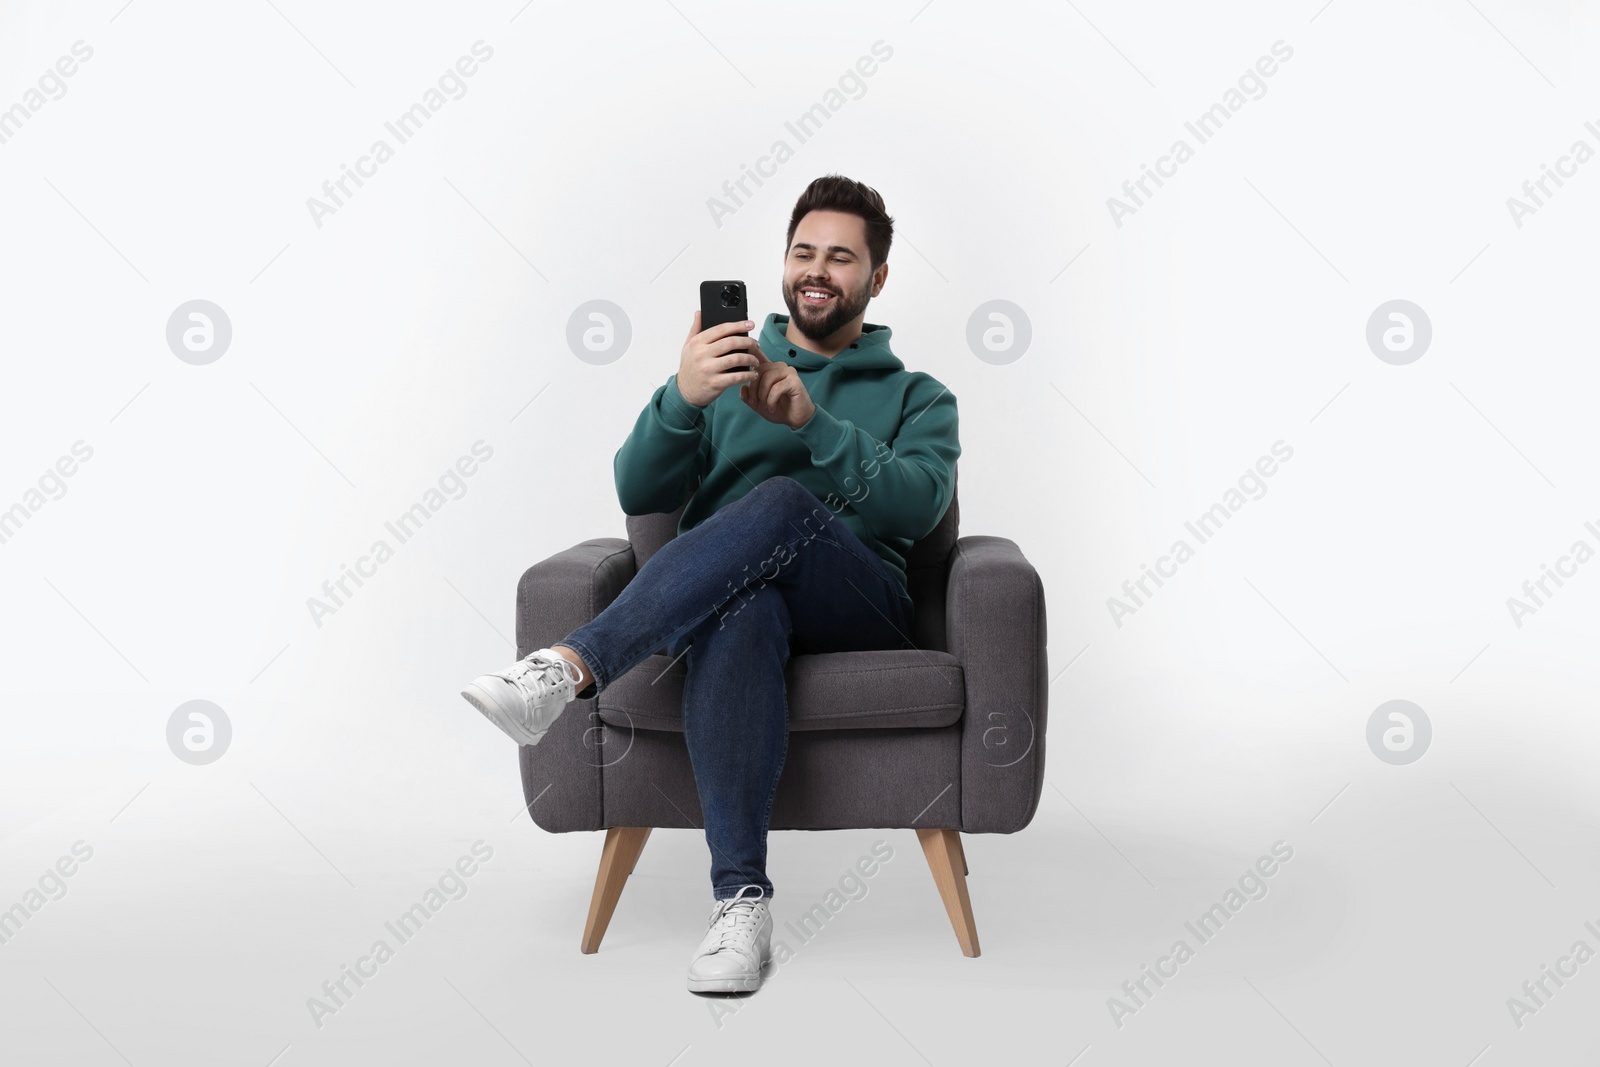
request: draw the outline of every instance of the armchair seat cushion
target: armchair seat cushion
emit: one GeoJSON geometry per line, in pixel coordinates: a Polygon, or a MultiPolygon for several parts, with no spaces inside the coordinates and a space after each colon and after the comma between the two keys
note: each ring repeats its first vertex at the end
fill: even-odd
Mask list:
{"type": "MultiPolygon", "coordinates": [[[[786,668],[790,731],[803,731],[900,727],[911,728],[946,727],[959,721],[965,709],[965,682],[962,666],[952,654],[932,650],[904,649],[791,655],[786,668]]],[[[683,689],[687,677],[686,656],[674,661],[658,652],[609,685],[596,699],[601,720],[610,726],[683,733],[683,689]]]]}

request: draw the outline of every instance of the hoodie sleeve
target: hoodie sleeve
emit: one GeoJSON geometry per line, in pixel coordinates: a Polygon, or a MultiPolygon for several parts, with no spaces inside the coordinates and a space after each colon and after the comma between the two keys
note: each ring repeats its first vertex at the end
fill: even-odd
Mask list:
{"type": "Polygon", "coordinates": [[[614,457],[614,474],[619,501],[626,516],[670,512],[684,503],[696,481],[703,476],[707,465],[710,427],[706,409],[692,406],[678,389],[675,373],[653,395],[639,416],[632,431],[614,457]]]}
{"type": "Polygon", "coordinates": [[[953,490],[955,463],[960,454],[956,397],[931,376],[919,372],[905,396],[900,426],[892,442],[881,442],[848,420],[837,419],[821,407],[795,432],[811,452],[813,466],[824,472],[877,536],[917,540],[932,532],[947,511],[953,490]]]}

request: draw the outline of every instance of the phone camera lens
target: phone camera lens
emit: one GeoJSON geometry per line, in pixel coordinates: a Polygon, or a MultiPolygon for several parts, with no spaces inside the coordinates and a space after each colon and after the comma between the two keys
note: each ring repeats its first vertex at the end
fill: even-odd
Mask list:
{"type": "Polygon", "coordinates": [[[722,286],[721,293],[722,306],[727,307],[737,307],[739,303],[740,293],[739,287],[735,285],[730,284],[722,286]]]}

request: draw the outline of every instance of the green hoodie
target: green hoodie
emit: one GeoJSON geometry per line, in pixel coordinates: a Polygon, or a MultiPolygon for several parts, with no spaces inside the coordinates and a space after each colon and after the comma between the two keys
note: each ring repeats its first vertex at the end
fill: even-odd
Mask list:
{"type": "Polygon", "coordinates": [[[637,515],[675,511],[700,481],[679,521],[677,533],[686,532],[769,477],[790,476],[824,502],[859,539],[878,554],[906,587],[905,556],[914,542],[931,533],[947,510],[953,493],[955,464],[960,454],[956,397],[928,373],[907,370],[890,349],[891,328],[865,323],[860,339],[830,359],[790,343],[785,334],[789,317],[769,313],[758,336],[760,347],[770,361],[794,364],[817,410],[798,430],[763,419],[741,399],[737,385],[726,388],[704,409],[689,404],[677,387],[676,373],[657,389],[614,459],[615,482],[624,514],[637,515]]]}

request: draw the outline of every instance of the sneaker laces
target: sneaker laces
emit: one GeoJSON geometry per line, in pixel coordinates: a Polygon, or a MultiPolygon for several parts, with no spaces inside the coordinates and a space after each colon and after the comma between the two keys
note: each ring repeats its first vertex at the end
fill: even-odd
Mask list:
{"type": "Polygon", "coordinates": [[[751,897],[743,896],[743,886],[739,896],[718,901],[711,916],[711,922],[718,927],[716,945],[708,951],[715,952],[731,945],[736,945],[753,937],[757,905],[764,903],[764,893],[751,897]]]}
{"type": "Polygon", "coordinates": [[[580,675],[579,667],[564,657],[541,649],[515,664],[502,676],[518,690],[530,705],[542,703],[549,694],[559,689],[563,682],[573,683],[574,691],[580,675]]]}

